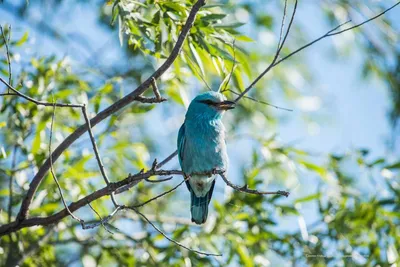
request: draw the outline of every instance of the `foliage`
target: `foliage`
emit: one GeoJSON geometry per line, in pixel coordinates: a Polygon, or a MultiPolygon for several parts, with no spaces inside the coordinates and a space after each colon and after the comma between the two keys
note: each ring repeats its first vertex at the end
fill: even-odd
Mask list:
{"type": "MultiPolygon", "coordinates": [[[[167,235],[192,248],[223,253],[222,257],[203,257],[169,242],[143,219],[129,211],[122,212],[106,225],[90,230],[82,230],[80,224],[68,217],[55,225],[27,228],[3,237],[0,244],[0,264],[6,265],[22,259],[21,266],[40,266],[69,265],[77,262],[85,266],[97,265],[155,265],[188,266],[229,265],[262,266],[288,263],[313,266],[360,265],[388,265],[400,262],[400,227],[400,186],[397,180],[400,167],[399,159],[377,158],[361,148],[345,154],[316,155],[293,145],[283,145],[277,136],[260,136],[266,128],[277,129],[278,120],[286,117],[244,98],[234,113],[227,116],[226,123],[229,133],[236,140],[250,134],[254,150],[246,165],[234,169],[240,179],[237,183],[246,183],[250,188],[290,187],[290,198],[255,196],[225,189],[213,202],[214,209],[204,227],[195,226],[188,221],[188,195],[184,187],[141,208],[167,235]],[[303,179],[312,176],[314,186],[305,191],[297,190],[303,179]]],[[[267,14],[249,1],[229,2],[222,4],[209,3],[200,10],[180,55],[168,72],[159,81],[162,95],[170,100],[165,106],[134,103],[101,123],[94,130],[107,172],[113,181],[121,180],[129,173],[151,168],[152,160],[173,151],[178,127],[191,94],[206,89],[203,79],[214,89],[225,86],[227,76],[235,63],[232,82],[227,88],[237,91],[243,90],[272,58],[276,45],[260,50],[261,46],[245,33],[254,31],[277,32],[280,26],[281,12],[267,14]],[[251,17],[247,25],[239,20],[238,11],[251,17]]],[[[100,5],[100,20],[109,26],[109,34],[116,32],[126,60],[137,64],[114,62],[103,68],[88,60],[84,68],[67,57],[24,55],[24,48],[29,47],[29,32],[12,35],[10,45],[13,73],[12,84],[22,93],[47,102],[87,103],[91,116],[119,99],[148,77],[170,54],[194,1],[151,1],[112,0],[100,5]],[[15,64],[22,53],[23,62],[15,64]]],[[[0,223],[4,224],[14,220],[32,177],[49,156],[48,145],[52,108],[38,106],[16,97],[3,96],[0,103],[0,223]],[[9,200],[12,208],[11,218],[8,211],[9,200]]],[[[85,135],[65,151],[53,165],[69,204],[104,186],[89,140],[85,135]]],[[[272,98],[270,88],[280,88],[282,97],[290,103],[301,97],[301,90],[293,81],[293,72],[311,83],[313,78],[300,57],[292,58],[285,70],[276,68],[250,92],[250,96],[264,100],[272,98]]],[[[385,58],[370,42],[357,44],[368,56],[364,63],[366,73],[374,71],[389,81],[393,97],[393,119],[397,119],[399,100],[396,96],[398,59],[394,67],[375,63],[380,60],[386,63],[385,58]]],[[[64,208],[50,172],[40,185],[31,207],[30,216],[48,216],[64,208]]],[[[57,108],[54,127],[53,149],[85,121],[79,112],[73,109],[57,108]]],[[[117,198],[121,203],[141,203],[174,186],[177,179],[158,184],[142,182],[117,198]]],[[[112,211],[112,204],[108,196],[92,202],[93,207],[103,218],[112,211]]],[[[303,38],[300,26],[283,53],[291,52],[303,38]]],[[[86,221],[99,219],[87,206],[75,213],[86,221]]],[[[5,79],[9,76],[7,58],[0,60],[0,72],[5,79]]],[[[348,0],[337,4],[328,3],[327,7],[341,7],[350,12],[348,0]]],[[[20,6],[27,12],[37,4],[34,0],[20,6]]],[[[328,9],[326,18],[336,24],[337,18],[328,9]]],[[[385,46],[395,49],[390,40],[384,39],[385,46]]],[[[227,90],[225,95],[231,99],[236,96],[227,90]]],[[[385,27],[392,29],[391,21],[387,19],[385,27]]],[[[0,48],[5,51],[4,41],[1,37],[0,48]]],[[[280,11],[282,6],[278,4],[274,7],[280,11]]],[[[150,89],[144,95],[151,96],[150,89]]],[[[365,35],[364,30],[356,34],[365,35]]]]}

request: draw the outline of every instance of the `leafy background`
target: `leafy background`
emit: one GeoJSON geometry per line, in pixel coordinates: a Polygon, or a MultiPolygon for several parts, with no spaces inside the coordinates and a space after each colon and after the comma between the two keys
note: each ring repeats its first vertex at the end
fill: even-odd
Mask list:
{"type": "MultiPolygon", "coordinates": [[[[234,182],[263,190],[288,189],[291,193],[290,198],[254,196],[232,191],[219,179],[207,223],[200,227],[190,223],[188,193],[184,187],[146,206],[141,210],[170,236],[193,248],[222,253],[223,257],[204,257],[185,250],[169,242],[144,221],[129,211],[120,213],[110,224],[111,234],[103,228],[84,230],[69,217],[50,227],[32,227],[4,237],[0,240],[0,262],[4,265],[40,266],[149,265],[221,266],[330,265],[387,265],[399,263],[400,238],[399,217],[399,131],[398,120],[400,112],[399,74],[399,21],[396,10],[358,30],[324,40],[273,69],[249,94],[254,98],[295,111],[290,112],[242,99],[238,108],[225,115],[224,122],[227,128],[230,163],[229,176],[234,182]]],[[[0,24],[12,25],[11,45],[13,84],[18,90],[36,98],[49,101],[54,97],[61,102],[88,103],[91,116],[131,91],[151,74],[170,53],[193,1],[52,1],[5,1],[0,4],[0,24]]],[[[109,176],[114,182],[149,166],[154,158],[162,159],[175,150],[177,130],[183,121],[186,107],[195,95],[207,89],[202,78],[214,89],[218,88],[233,65],[232,42],[235,38],[235,57],[238,62],[228,89],[242,91],[271,61],[275,51],[284,1],[242,1],[210,2],[200,11],[180,56],[158,82],[161,92],[170,101],[155,105],[132,104],[95,127],[94,132],[109,176]]],[[[8,223],[9,179],[13,178],[12,221],[33,176],[47,157],[52,110],[12,97],[3,97],[0,103],[0,170],[1,224],[8,223]]],[[[283,51],[284,55],[350,17],[358,22],[387,8],[394,1],[320,1],[300,2],[294,28],[283,51]]],[[[93,156],[88,136],[84,135],[64,153],[54,166],[68,202],[75,201],[104,185],[93,156]]],[[[49,175],[43,180],[32,205],[31,216],[47,216],[63,208],[53,178],[49,175]]],[[[158,184],[141,183],[118,198],[120,202],[131,204],[142,202],[180,183],[180,176],[166,183],[158,184]]],[[[85,121],[79,113],[70,109],[57,109],[53,148],[85,121]]],[[[93,207],[104,217],[112,211],[109,197],[93,202],[93,207]]],[[[88,206],[75,213],[87,221],[98,219],[88,206]]],[[[9,76],[3,40],[0,70],[4,79],[9,76]]],[[[175,158],[165,168],[179,168],[175,158]]],[[[233,93],[226,91],[226,97],[234,99],[233,93]]],[[[289,15],[294,2],[289,1],[289,15]]]]}

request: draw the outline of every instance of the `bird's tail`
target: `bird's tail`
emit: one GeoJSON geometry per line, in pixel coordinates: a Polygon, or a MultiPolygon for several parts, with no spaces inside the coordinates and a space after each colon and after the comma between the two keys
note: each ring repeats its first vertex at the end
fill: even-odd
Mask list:
{"type": "Polygon", "coordinates": [[[212,183],[211,187],[207,194],[203,197],[197,197],[193,191],[194,190],[190,190],[191,194],[191,208],[192,222],[194,222],[197,224],[201,224],[205,223],[208,215],[208,206],[210,202],[213,192],[215,181],[215,179],[212,183]]]}

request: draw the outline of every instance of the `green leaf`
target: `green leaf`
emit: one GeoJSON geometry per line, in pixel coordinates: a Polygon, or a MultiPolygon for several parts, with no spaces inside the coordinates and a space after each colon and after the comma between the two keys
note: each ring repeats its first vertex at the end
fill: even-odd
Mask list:
{"type": "Polygon", "coordinates": [[[232,29],[240,27],[244,25],[245,25],[245,23],[241,23],[237,22],[236,23],[221,25],[217,25],[213,26],[216,28],[225,29],[232,29]]]}
{"type": "Polygon", "coordinates": [[[244,35],[238,35],[240,36],[235,36],[235,39],[239,41],[248,42],[253,42],[255,41],[251,38],[244,35]]]}
{"type": "Polygon", "coordinates": [[[28,39],[28,32],[25,32],[21,39],[15,43],[16,46],[20,46],[25,43],[28,39]]]}
{"type": "Polygon", "coordinates": [[[118,16],[119,28],[119,39],[121,47],[123,46],[123,36],[124,32],[123,34],[124,26],[122,16],[118,16]]]}
{"type": "Polygon", "coordinates": [[[205,74],[204,69],[201,58],[200,57],[192,43],[189,43],[189,47],[192,55],[193,55],[194,58],[196,63],[200,70],[202,75],[204,76],[205,74]]]}
{"type": "Polygon", "coordinates": [[[254,266],[253,263],[252,259],[250,257],[249,252],[247,248],[244,244],[239,244],[237,248],[237,250],[239,257],[241,261],[244,265],[246,267],[250,267],[254,266]]]}
{"type": "Polygon", "coordinates": [[[39,123],[36,129],[36,134],[33,140],[31,153],[35,155],[39,151],[41,143],[42,143],[42,137],[41,139],[42,132],[46,125],[46,121],[43,121],[39,123]]]}
{"type": "Polygon", "coordinates": [[[400,169],[400,160],[399,162],[389,165],[388,165],[385,167],[383,168],[390,169],[400,169]]]}
{"type": "Polygon", "coordinates": [[[317,194],[312,194],[305,197],[296,199],[295,202],[296,203],[307,202],[311,201],[315,199],[318,199],[321,195],[321,193],[315,193],[317,194]]]}
{"type": "Polygon", "coordinates": [[[208,14],[210,15],[203,16],[201,19],[201,20],[208,21],[220,20],[227,16],[227,14],[208,14]]]}
{"type": "Polygon", "coordinates": [[[301,164],[306,168],[317,173],[322,177],[325,177],[326,175],[326,170],[322,167],[312,163],[302,160],[301,161],[300,159],[299,164],[301,164]]]}

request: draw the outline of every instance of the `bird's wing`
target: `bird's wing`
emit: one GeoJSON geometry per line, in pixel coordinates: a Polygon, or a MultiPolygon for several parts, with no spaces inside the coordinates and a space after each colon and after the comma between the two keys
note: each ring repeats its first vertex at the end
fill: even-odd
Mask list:
{"type": "MultiPolygon", "coordinates": [[[[182,125],[178,133],[178,158],[182,169],[184,157],[185,143],[185,124],[182,124],[182,125]]],[[[190,186],[189,181],[185,181],[186,185],[189,191],[191,191],[191,187],[190,186]]]]}
{"type": "Polygon", "coordinates": [[[178,156],[181,167],[182,167],[185,143],[185,124],[182,124],[182,125],[179,130],[178,135],[178,156]]]}

